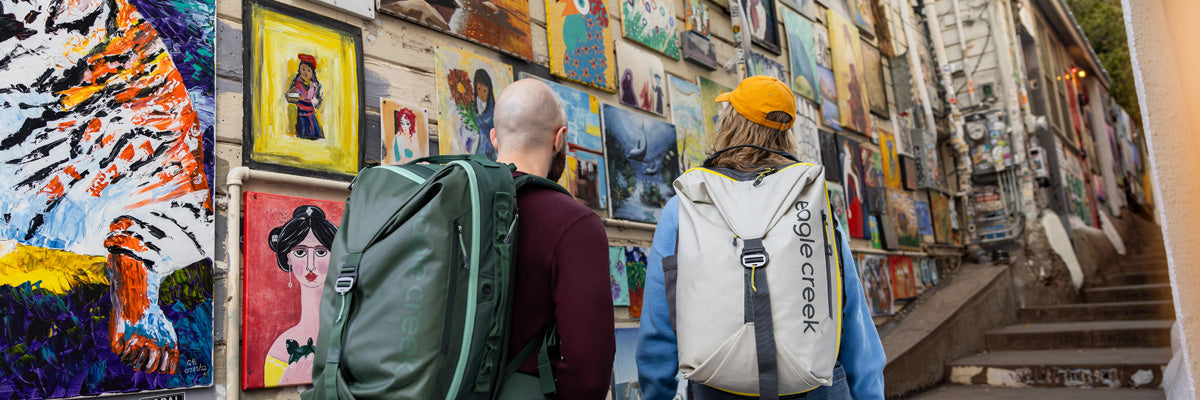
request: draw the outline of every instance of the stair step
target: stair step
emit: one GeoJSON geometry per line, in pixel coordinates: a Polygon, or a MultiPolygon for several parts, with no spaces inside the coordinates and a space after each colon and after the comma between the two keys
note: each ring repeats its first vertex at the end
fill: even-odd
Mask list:
{"type": "Polygon", "coordinates": [[[1098,287],[1084,289],[1084,298],[1089,303],[1098,303],[1130,301],[1172,300],[1171,285],[1164,283],[1155,283],[1152,284],[1098,287]]]}
{"type": "Polygon", "coordinates": [[[1155,348],[1077,349],[999,351],[972,356],[951,362],[947,368],[950,382],[955,384],[1015,387],[1132,388],[1159,388],[1162,381],[1162,371],[1171,358],[1171,348],[1155,348]]]}
{"type": "Polygon", "coordinates": [[[1161,400],[1165,398],[1163,390],[1135,389],[1083,389],[1061,388],[1002,388],[952,385],[947,385],[932,389],[912,398],[923,400],[958,400],[962,399],[983,400],[1028,400],[1032,399],[1047,400],[1075,400],[1079,399],[1100,400],[1161,400]]]}
{"type": "Polygon", "coordinates": [[[1126,272],[1108,275],[1105,281],[1106,285],[1110,286],[1133,285],[1139,285],[1157,283],[1169,283],[1169,273],[1164,269],[1159,271],[1144,271],[1126,272]]]}
{"type": "Polygon", "coordinates": [[[1022,308],[1016,311],[1020,322],[1027,323],[1039,323],[1116,320],[1141,320],[1154,319],[1167,320],[1174,319],[1173,302],[1168,300],[1148,301],[1074,304],[1022,308]]]}
{"type": "Polygon", "coordinates": [[[1137,320],[1133,321],[1067,322],[1051,323],[1040,323],[1013,325],[987,332],[985,338],[988,349],[992,351],[1092,348],[1147,347],[1165,347],[1170,345],[1170,330],[1173,320],[1137,320]]]}

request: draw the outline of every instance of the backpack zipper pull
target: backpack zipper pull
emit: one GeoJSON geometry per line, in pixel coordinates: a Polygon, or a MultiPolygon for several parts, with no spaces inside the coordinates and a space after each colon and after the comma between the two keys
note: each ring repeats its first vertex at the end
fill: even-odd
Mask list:
{"type": "Polygon", "coordinates": [[[506,234],[503,239],[503,243],[507,244],[511,243],[511,238],[515,228],[515,226],[519,217],[519,211],[514,211],[513,219],[509,226],[506,234]]]}
{"type": "Polygon", "coordinates": [[[463,231],[461,223],[456,221],[455,224],[455,228],[456,228],[460,246],[459,246],[463,256],[463,269],[469,269],[469,254],[466,249],[466,244],[463,237],[463,231]]]}

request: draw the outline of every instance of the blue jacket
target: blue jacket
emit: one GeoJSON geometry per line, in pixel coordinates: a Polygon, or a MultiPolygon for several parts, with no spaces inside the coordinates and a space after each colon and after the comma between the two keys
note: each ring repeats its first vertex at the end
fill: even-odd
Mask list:
{"type": "MultiPolygon", "coordinates": [[[[674,254],[679,220],[678,199],[673,197],[666,205],[658,222],[647,264],[639,339],[636,356],[640,384],[645,400],[669,400],[674,398],[677,388],[678,358],[676,336],[669,317],[661,258],[674,254]]],[[[840,227],[835,227],[842,244],[840,250],[843,261],[845,299],[842,338],[838,357],[845,370],[853,398],[859,400],[884,399],[883,369],[886,363],[886,357],[862,290],[855,263],[848,246],[849,240],[840,227]]]]}

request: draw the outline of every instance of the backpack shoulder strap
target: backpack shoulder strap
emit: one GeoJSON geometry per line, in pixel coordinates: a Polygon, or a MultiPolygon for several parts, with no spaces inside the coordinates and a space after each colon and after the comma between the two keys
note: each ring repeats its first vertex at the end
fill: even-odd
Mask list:
{"type": "Polygon", "coordinates": [[[541,188],[553,190],[571,196],[571,194],[564,188],[555,182],[540,176],[529,174],[523,174],[514,178],[516,190],[519,191],[526,187],[541,188]]]}

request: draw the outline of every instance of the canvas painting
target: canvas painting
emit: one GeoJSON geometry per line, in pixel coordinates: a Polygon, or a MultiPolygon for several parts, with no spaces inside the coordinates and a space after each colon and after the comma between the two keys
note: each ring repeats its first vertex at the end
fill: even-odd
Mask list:
{"type": "Polygon", "coordinates": [[[825,179],[830,182],[842,182],[841,160],[839,154],[839,147],[837,141],[837,135],[831,132],[820,130],[818,134],[820,142],[822,163],[825,168],[825,179]]]}
{"type": "MultiPolygon", "coordinates": [[[[680,59],[680,53],[673,2],[668,0],[622,0],[622,24],[624,37],[661,53],[673,59],[680,59]]],[[[631,62],[618,55],[623,66],[632,66],[631,62]]]]}
{"type": "Polygon", "coordinates": [[[718,65],[713,44],[701,35],[691,31],[682,32],[682,51],[683,59],[711,71],[717,69],[718,65]]]}
{"type": "Polygon", "coordinates": [[[835,76],[833,72],[823,67],[817,66],[818,87],[820,95],[820,106],[823,124],[826,126],[836,130],[842,130],[840,120],[840,116],[837,87],[835,83],[835,76]]]}
{"type": "Polygon", "coordinates": [[[914,207],[918,222],[918,232],[921,236],[923,241],[932,243],[934,238],[932,223],[929,204],[928,202],[920,200],[914,200],[914,207]]]}
{"type": "Polygon", "coordinates": [[[877,132],[882,158],[883,170],[885,182],[887,187],[897,189],[901,188],[900,170],[895,137],[891,132],[883,128],[877,128],[877,132]]]}
{"type": "Polygon", "coordinates": [[[704,119],[704,132],[710,139],[716,135],[717,119],[724,103],[716,103],[715,98],[722,93],[731,92],[733,89],[709,79],[703,76],[698,76],[697,79],[700,89],[701,107],[704,119]]]}
{"type": "Polygon", "coordinates": [[[533,49],[530,31],[529,0],[492,0],[486,1],[474,0],[458,1],[436,0],[379,0],[379,12],[404,18],[432,29],[447,33],[527,60],[533,60],[533,49]]]}
{"type": "Polygon", "coordinates": [[[0,338],[0,398],[36,399],[89,396],[212,385],[213,381],[213,162],[204,156],[213,152],[215,6],[211,0],[180,3],[152,0],[110,2],[4,2],[0,71],[0,150],[4,173],[0,175],[0,315],[6,331],[0,338]]]}
{"type": "Polygon", "coordinates": [[[815,61],[817,65],[826,69],[832,70],[833,66],[831,49],[828,30],[825,25],[814,23],[812,25],[815,61]]]}
{"type": "Polygon", "coordinates": [[[940,282],[940,276],[937,264],[933,258],[926,257],[920,259],[918,263],[919,267],[919,273],[920,279],[926,287],[932,287],[938,285],[940,282]]]}
{"type": "Polygon", "coordinates": [[[741,3],[744,13],[749,22],[746,27],[753,43],[776,54],[780,54],[779,34],[775,6],[775,0],[746,0],[741,3]]]}
{"type": "Polygon", "coordinates": [[[915,203],[911,195],[907,192],[903,190],[893,189],[887,189],[888,199],[887,204],[899,245],[903,247],[920,247],[920,242],[918,220],[915,203]]]}
{"type": "Polygon", "coordinates": [[[877,249],[881,249],[882,247],[881,232],[878,220],[880,216],[876,215],[869,215],[870,237],[871,247],[877,249]]]}
{"type": "MultiPolygon", "coordinates": [[[[790,80],[791,89],[797,94],[811,101],[818,101],[819,88],[816,69],[816,55],[814,51],[813,23],[787,8],[781,8],[785,30],[787,35],[789,62],[791,71],[790,80]]],[[[807,0],[810,5],[813,0],[807,0]]]]}
{"type": "Polygon", "coordinates": [[[618,42],[617,47],[617,55],[621,67],[619,95],[622,104],[660,115],[665,115],[666,100],[665,75],[661,58],[641,50],[625,42],[618,42]]]}
{"type": "Polygon", "coordinates": [[[833,11],[828,11],[828,16],[833,64],[836,80],[838,106],[841,126],[869,137],[871,133],[869,111],[866,97],[865,74],[862,66],[861,45],[857,29],[850,25],[848,21],[833,11]]]}
{"type": "Polygon", "coordinates": [[[849,228],[848,234],[853,238],[869,239],[869,229],[867,217],[866,191],[863,185],[863,173],[858,159],[860,152],[860,146],[855,140],[840,136],[838,138],[839,156],[841,160],[842,182],[847,197],[847,217],[849,228]]]}
{"type": "Polygon", "coordinates": [[[711,39],[710,30],[710,17],[707,3],[703,0],[684,0],[685,13],[684,11],[685,30],[696,33],[707,39],[711,39]]]}
{"type": "Polygon", "coordinates": [[[899,158],[900,162],[903,188],[909,190],[917,190],[917,180],[916,163],[913,157],[900,155],[899,158]]]}
{"type": "Polygon", "coordinates": [[[575,198],[589,208],[600,210],[607,209],[607,182],[606,169],[603,154],[604,150],[600,117],[600,103],[597,97],[586,92],[526,74],[521,72],[522,79],[532,77],[546,83],[561,101],[567,116],[568,164],[564,174],[568,184],[562,186],[568,189],[575,198]]]}
{"type": "Polygon", "coordinates": [[[614,40],[609,25],[608,11],[604,0],[546,0],[547,28],[550,71],[555,76],[609,92],[615,92],[617,88],[614,40]]]}
{"type": "Polygon", "coordinates": [[[862,255],[860,259],[860,271],[864,294],[871,309],[872,316],[885,316],[894,314],[893,303],[894,297],[893,293],[891,273],[886,256],[878,255],[862,255]]]}
{"type": "Polygon", "coordinates": [[[671,183],[679,176],[679,158],[675,127],[660,120],[606,104],[603,108],[603,122],[605,135],[606,157],[608,163],[611,212],[613,218],[650,223],[656,223],[667,201],[674,193],[671,183]]]}
{"type": "Polygon", "coordinates": [[[877,214],[883,214],[887,212],[885,203],[886,203],[885,185],[882,169],[882,161],[878,152],[866,146],[862,146],[859,161],[862,166],[866,203],[868,211],[877,214]]]}
{"type": "Polygon", "coordinates": [[[460,49],[439,47],[435,51],[435,82],[439,111],[438,120],[439,154],[481,154],[495,161],[496,151],[490,140],[490,132],[494,127],[495,102],[500,93],[513,79],[512,67],[460,49]]]}
{"type": "Polygon", "coordinates": [[[315,344],[319,328],[320,300],[328,271],[334,237],[341,221],[344,208],[343,203],[252,192],[244,192],[245,215],[243,219],[244,247],[242,362],[242,389],[311,384],[315,344]]]}
{"type": "Polygon", "coordinates": [[[892,216],[886,215],[879,218],[880,231],[883,241],[883,248],[887,250],[899,250],[900,246],[892,216]]]}
{"type": "Polygon", "coordinates": [[[613,306],[630,306],[629,285],[629,281],[627,276],[626,267],[625,249],[622,245],[609,247],[610,280],[610,287],[612,292],[613,306]]]}
{"type": "Polygon", "coordinates": [[[801,162],[808,163],[815,165],[822,165],[822,157],[820,140],[818,136],[818,128],[817,123],[811,118],[817,113],[815,109],[811,104],[803,100],[797,96],[795,100],[796,108],[796,121],[793,125],[791,130],[797,144],[796,155],[801,162]]]}
{"type": "Polygon", "coordinates": [[[783,4],[788,6],[797,11],[805,17],[811,19],[815,18],[817,11],[815,0],[783,0],[783,4]]]}
{"type": "Polygon", "coordinates": [[[831,209],[843,231],[848,234],[848,219],[845,193],[842,185],[835,183],[826,182],[826,185],[829,204],[831,209]]]}
{"type": "Polygon", "coordinates": [[[252,167],[270,167],[286,172],[315,175],[330,178],[348,179],[356,174],[362,162],[361,116],[364,112],[362,79],[362,41],[360,28],[333,19],[281,4],[264,1],[250,1],[244,9],[247,32],[244,36],[246,51],[244,97],[245,106],[243,159],[252,167]]]}
{"type": "Polygon", "coordinates": [[[863,59],[862,59],[866,82],[868,104],[871,112],[879,117],[887,119],[889,115],[888,107],[881,55],[879,50],[864,41],[861,43],[863,59]]]}
{"type": "Polygon", "coordinates": [[[383,165],[392,165],[403,164],[418,158],[429,156],[429,138],[427,124],[428,113],[425,109],[392,101],[385,99],[381,99],[381,122],[383,165]]]}
{"type": "Polygon", "coordinates": [[[748,63],[747,76],[765,75],[773,77],[779,80],[786,85],[790,86],[790,79],[786,67],[769,56],[755,51],[750,51],[748,59],[748,63]]]}
{"type": "Polygon", "coordinates": [[[642,247],[628,246],[624,246],[624,255],[626,274],[628,283],[629,301],[629,316],[635,318],[640,318],[641,314],[643,294],[645,284],[648,249],[642,247]]]}
{"type": "Polygon", "coordinates": [[[930,194],[932,221],[935,239],[937,243],[949,244],[951,242],[950,237],[952,220],[951,218],[950,205],[948,197],[940,193],[932,192],[930,194]]]}
{"type": "Polygon", "coordinates": [[[898,300],[903,299],[911,299],[917,297],[916,283],[917,277],[914,273],[912,259],[906,256],[890,256],[888,260],[892,275],[892,286],[894,293],[894,298],[898,300]]]}
{"type": "Polygon", "coordinates": [[[612,374],[611,400],[639,400],[643,399],[638,377],[638,371],[635,357],[638,342],[639,328],[616,328],[615,333],[615,339],[616,349],[612,374]]]}
{"type": "Polygon", "coordinates": [[[672,100],[672,120],[676,128],[677,144],[683,171],[702,165],[709,146],[708,136],[704,129],[699,86],[689,81],[670,74],[670,96],[672,100]]]}
{"type": "Polygon", "coordinates": [[[874,37],[875,29],[875,22],[874,11],[871,3],[877,0],[848,0],[853,8],[853,23],[859,28],[869,37],[874,37]]]}

